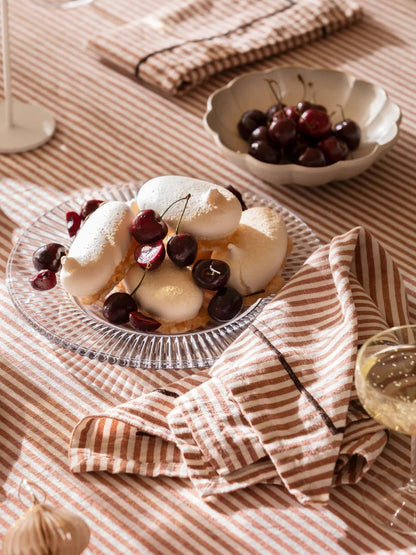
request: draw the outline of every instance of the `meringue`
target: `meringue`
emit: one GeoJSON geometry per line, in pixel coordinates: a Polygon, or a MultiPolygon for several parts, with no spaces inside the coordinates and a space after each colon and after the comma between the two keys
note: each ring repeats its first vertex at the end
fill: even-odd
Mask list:
{"type": "Polygon", "coordinates": [[[243,212],[238,229],[231,238],[227,246],[212,250],[212,257],[227,262],[230,267],[230,275],[229,284],[236,289],[243,296],[258,292],[266,286],[279,271],[284,263],[288,247],[288,237],[285,223],[282,217],[271,208],[259,206],[251,208],[243,212]]]}
{"type": "Polygon", "coordinates": [[[93,303],[103,294],[107,292],[124,277],[126,260],[131,249],[132,241],[130,230],[130,224],[135,214],[127,203],[119,201],[111,201],[104,203],[86,219],[75,238],[66,256],[62,257],[62,267],[60,277],[62,285],[67,292],[82,299],[85,304],[93,303]]]}
{"type": "Polygon", "coordinates": [[[169,227],[174,230],[181,216],[186,200],[175,202],[191,194],[180,225],[180,231],[192,234],[196,239],[207,240],[219,239],[229,235],[237,229],[242,213],[241,204],[234,194],[223,187],[209,182],[189,177],[168,175],[154,178],[146,182],[139,190],[137,196],[137,204],[140,209],[152,209],[160,215],[170,206],[163,218],[169,227]]]}
{"type": "MultiPolygon", "coordinates": [[[[133,296],[138,303],[139,307],[155,317],[166,322],[181,322],[195,318],[198,314],[202,306],[204,298],[203,292],[194,282],[190,268],[179,268],[167,258],[157,269],[149,271],[133,296]]],[[[144,271],[140,266],[134,265],[128,272],[124,279],[124,284],[128,292],[132,293],[142,278],[144,271]]]]}

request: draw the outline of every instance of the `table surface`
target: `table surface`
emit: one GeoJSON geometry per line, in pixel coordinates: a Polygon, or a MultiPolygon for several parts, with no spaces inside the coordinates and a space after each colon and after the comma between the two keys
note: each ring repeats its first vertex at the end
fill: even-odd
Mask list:
{"type": "MultiPolygon", "coordinates": [[[[121,182],[138,181],[162,174],[185,174],[269,195],[298,214],[324,242],[357,225],[365,226],[386,246],[399,265],[414,301],[416,286],[416,223],[414,205],[416,118],[414,95],[416,88],[414,23],[416,16],[416,3],[412,0],[362,0],[364,19],[351,27],[305,47],[245,67],[223,72],[179,98],[167,97],[102,64],[87,47],[88,38],[124,20],[114,12],[113,0],[97,0],[91,5],[69,10],[50,9],[30,0],[12,0],[9,7],[14,97],[39,103],[55,113],[58,127],[52,141],[32,153],[0,156],[0,379],[0,537],[24,511],[17,493],[23,478],[42,486],[49,503],[81,513],[91,528],[91,542],[85,553],[103,554],[150,553],[241,553],[353,553],[416,552],[416,539],[397,536],[371,521],[360,504],[364,483],[334,489],[328,506],[314,509],[298,505],[283,487],[260,485],[219,497],[208,503],[200,499],[187,480],[93,473],[73,474],[68,469],[67,451],[72,429],[83,416],[105,410],[134,394],[138,395],[186,375],[185,371],[160,371],[123,369],[122,380],[110,380],[111,370],[106,364],[84,358],[57,347],[33,330],[15,309],[5,287],[5,269],[10,250],[23,229],[45,211],[74,194],[90,196],[92,190],[121,182]],[[272,68],[280,65],[334,68],[385,87],[403,111],[400,138],[391,153],[358,178],[315,188],[273,187],[232,166],[220,156],[201,124],[208,96],[231,78],[249,70],[272,68]]],[[[370,473],[373,477],[386,470],[405,475],[408,463],[408,441],[394,434],[370,473]]],[[[144,0],[138,6],[144,15],[162,3],[144,0]]],[[[373,491],[375,501],[382,491],[382,480],[373,491]]]]}

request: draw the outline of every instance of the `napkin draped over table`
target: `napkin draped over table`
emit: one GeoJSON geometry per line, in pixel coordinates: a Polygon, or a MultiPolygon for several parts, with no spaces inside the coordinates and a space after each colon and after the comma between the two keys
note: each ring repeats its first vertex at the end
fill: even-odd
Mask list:
{"type": "Polygon", "coordinates": [[[105,414],[86,416],[74,430],[70,448],[70,465],[73,472],[98,471],[137,473],[148,476],[162,475],[189,478],[201,496],[216,495],[259,483],[282,484],[302,503],[327,503],[332,485],[355,483],[371,465],[386,443],[387,433],[365,413],[356,397],[353,382],[357,349],[369,336],[390,326],[408,323],[406,291],[396,265],[384,248],[363,228],[357,227],[317,249],[256,319],[229,347],[211,369],[194,374],[108,410],[105,414]]]}
{"type": "Polygon", "coordinates": [[[353,23],[361,16],[361,9],[355,0],[221,0],[177,0],[173,5],[156,11],[145,17],[136,18],[132,13],[132,19],[91,39],[89,45],[104,61],[168,93],[175,94],[185,91],[220,71],[275,55],[306,44],[353,23]]]}

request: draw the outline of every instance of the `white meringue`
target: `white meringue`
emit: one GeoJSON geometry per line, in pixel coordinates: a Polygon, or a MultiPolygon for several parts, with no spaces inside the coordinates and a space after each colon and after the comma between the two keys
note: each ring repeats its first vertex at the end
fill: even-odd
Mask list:
{"type": "MultiPolygon", "coordinates": [[[[166,258],[157,269],[149,271],[133,296],[141,308],[153,316],[166,322],[182,322],[196,317],[201,309],[204,297],[202,290],[193,281],[191,269],[187,268],[180,268],[166,258]]],[[[142,278],[144,271],[140,266],[134,265],[128,272],[124,280],[125,287],[130,294],[134,290],[142,278]]]]}
{"type": "Polygon", "coordinates": [[[85,298],[99,294],[105,289],[113,286],[121,280],[123,276],[114,276],[115,272],[119,270],[130,249],[131,241],[130,225],[134,215],[133,211],[125,202],[117,201],[111,201],[103,204],[87,218],[81,227],[72,244],[67,255],[62,260],[62,267],[60,275],[62,287],[72,295],[85,298]]]}
{"type": "Polygon", "coordinates": [[[271,208],[258,206],[247,210],[243,212],[239,226],[226,248],[213,249],[212,258],[223,260],[229,264],[231,273],[229,283],[243,295],[255,293],[264,288],[279,271],[285,259],[288,245],[288,238],[285,223],[282,217],[271,208]]]}
{"type": "MultiPolygon", "coordinates": [[[[176,201],[190,194],[189,201],[181,222],[180,231],[189,233],[198,239],[209,240],[222,238],[232,233],[236,230],[242,214],[241,204],[234,194],[221,186],[189,177],[168,175],[154,178],[146,182],[137,193],[137,204],[140,209],[152,209],[159,214],[163,213],[167,207],[176,201]]],[[[171,229],[175,229],[183,210],[185,201],[180,201],[171,206],[163,217],[164,220],[171,229]]]]}

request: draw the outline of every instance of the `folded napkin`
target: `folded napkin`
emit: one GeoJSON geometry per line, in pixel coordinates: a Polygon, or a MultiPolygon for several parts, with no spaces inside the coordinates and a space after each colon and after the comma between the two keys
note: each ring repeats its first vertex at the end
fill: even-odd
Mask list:
{"type": "Polygon", "coordinates": [[[86,416],[75,428],[70,445],[70,466],[73,472],[97,471],[140,473],[147,476],[165,475],[189,478],[201,496],[216,495],[259,483],[282,484],[303,504],[328,502],[331,487],[340,484],[355,483],[371,465],[387,441],[387,433],[366,414],[356,397],[353,381],[357,347],[375,333],[393,325],[408,323],[406,291],[396,265],[384,248],[363,228],[357,227],[319,248],[267,306],[256,319],[223,354],[211,369],[197,373],[115,407],[104,414],[86,416]]]}
{"type": "Polygon", "coordinates": [[[171,94],[183,92],[201,82],[219,71],[265,58],[301,46],[351,24],[361,16],[361,9],[354,0],[255,0],[210,0],[178,0],[144,17],[135,19],[106,31],[90,40],[89,45],[103,60],[115,67],[171,94]]]}

